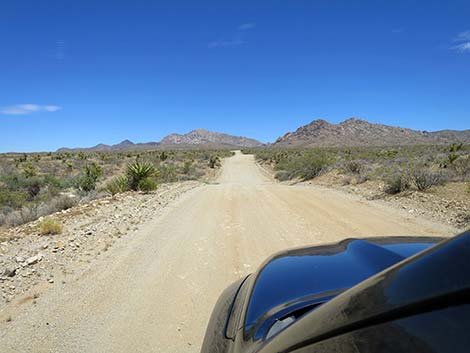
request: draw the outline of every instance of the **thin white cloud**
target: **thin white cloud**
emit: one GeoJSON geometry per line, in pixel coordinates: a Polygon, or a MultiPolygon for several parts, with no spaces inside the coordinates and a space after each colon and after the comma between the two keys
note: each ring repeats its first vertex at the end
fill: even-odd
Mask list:
{"type": "Polygon", "coordinates": [[[238,30],[243,30],[241,31],[248,30],[249,30],[255,27],[257,25],[254,23],[243,23],[245,24],[241,24],[238,28],[238,30]]]}
{"type": "Polygon", "coordinates": [[[450,47],[450,49],[461,53],[468,52],[470,52],[470,31],[465,31],[461,32],[455,37],[453,41],[459,43],[455,45],[450,47]]]}
{"type": "Polygon", "coordinates": [[[42,111],[53,112],[60,110],[62,107],[55,105],[48,105],[26,104],[19,104],[17,105],[8,106],[0,108],[0,114],[5,115],[26,115],[42,111]]]}
{"type": "Polygon", "coordinates": [[[464,32],[460,32],[455,38],[454,41],[459,42],[466,42],[470,41],[470,31],[462,31],[464,32]]]}
{"type": "Polygon", "coordinates": [[[247,43],[246,39],[245,41],[246,32],[254,28],[257,25],[254,23],[245,23],[238,26],[236,31],[231,39],[221,39],[210,42],[208,45],[209,48],[226,47],[234,47],[242,45],[247,43]]]}
{"type": "Polygon", "coordinates": [[[452,49],[459,52],[470,52],[470,41],[468,42],[461,43],[450,48],[452,49]]]}

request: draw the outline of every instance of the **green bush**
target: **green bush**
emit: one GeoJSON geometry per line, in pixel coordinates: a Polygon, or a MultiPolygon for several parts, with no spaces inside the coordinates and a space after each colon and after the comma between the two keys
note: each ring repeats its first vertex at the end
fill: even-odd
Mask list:
{"type": "Polygon", "coordinates": [[[421,167],[410,172],[411,179],[416,187],[420,191],[425,191],[435,185],[439,185],[444,183],[444,179],[442,174],[438,173],[434,173],[423,169],[421,167]]]}
{"type": "Polygon", "coordinates": [[[96,189],[96,184],[103,173],[101,166],[95,163],[92,163],[85,166],[84,172],[82,176],[78,178],[77,185],[78,189],[87,192],[89,192],[96,189]]]}
{"type": "Polygon", "coordinates": [[[36,169],[32,164],[33,163],[28,162],[24,167],[23,170],[23,174],[26,178],[30,178],[36,176],[38,173],[36,169]]]}
{"type": "Polygon", "coordinates": [[[192,162],[190,161],[185,161],[183,165],[182,172],[182,173],[186,175],[190,173],[192,169],[192,162]]]}
{"type": "Polygon", "coordinates": [[[77,179],[77,188],[82,191],[89,192],[96,189],[96,181],[95,179],[88,176],[83,176],[77,179]]]}
{"type": "Polygon", "coordinates": [[[28,196],[26,192],[23,190],[1,190],[0,188],[0,206],[4,207],[5,206],[10,207],[14,209],[20,208],[26,204],[28,196]]]}
{"type": "Polygon", "coordinates": [[[291,179],[291,173],[287,171],[279,171],[275,174],[275,178],[280,181],[286,181],[291,179]]]}
{"type": "Polygon", "coordinates": [[[386,177],[385,183],[386,183],[384,191],[389,194],[397,194],[406,190],[410,188],[410,184],[409,179],[406,173],[401,172],[397,172],[387,178],[386,177]]]}
{"type": "Polygon", "coordinates": [[[177,170],[176,170],[175,166],[171,165],[162,165],[158,168],[157,173],[159,182],[163,183],[170,182],[174,182],[178,180],[177,170]]]}
{"type": "Polygon", "coordinates": [[[156,190],[158,186],[157,182],[154,179],[150,178],[146,178],[140,181],[138,186],[139,190],[145,193],[147,193],[156,190]]]}
{"type": "Polygon", "coordinates": [[[350,161],[346,161],[343,166],[344,171],[351,174],[361,174],[361,173],[364,169],[364,165],[362,161],[358,160],[352,160],[350,161]]]}
{"type": "Polygon", "coordinates": [[[466,155],[468,156],[463,156],[457,160],[453,163],[452,168],[454,171],[457,177],[463,181],[468,180],[469,177],[470,179],[470,156],[466,155]]]}
{"type": "Polygon", "coordinates": [[[168,156],[168,154],[164,151],[161,152],[159,157],[162,162],[166,160],[167,160],[168,156]]]}
{"type": "Polygon", "coordinates": [[[128,178],[129,184],[130,189],[137,191],[139,188],[139,184],[141,181],[154,175],[156,171],[154,165],[148,162],[142,162],[136,161],[128,165],[126,172],[128,178]]]}
{"type": "Polygon", "coordinates": [[[209,159],[209,167],[213,169],[220,165],[220,158],[216,155],[211,155],[209,159]]]}
{"type": "Polygon", "coordinates": [[[129,183],[128,179],[126,175],[121,175],[123,176],[117,176],[110,180],[105,186],[105,190],[114,196],[115,194],[122,193],[126,191],[129,191],[129,183]]]}

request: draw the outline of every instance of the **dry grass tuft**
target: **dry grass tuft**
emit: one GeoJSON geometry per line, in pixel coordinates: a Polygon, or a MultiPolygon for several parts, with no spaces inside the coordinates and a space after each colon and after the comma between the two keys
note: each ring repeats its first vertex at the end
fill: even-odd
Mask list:
{"type": "Polygon", "coordinates": [[[48,235],[61,234],[63,230],[63,227],[61,223],[51,218],[45,218],[39,225],[39,230],[41,235],[48,235]]]}

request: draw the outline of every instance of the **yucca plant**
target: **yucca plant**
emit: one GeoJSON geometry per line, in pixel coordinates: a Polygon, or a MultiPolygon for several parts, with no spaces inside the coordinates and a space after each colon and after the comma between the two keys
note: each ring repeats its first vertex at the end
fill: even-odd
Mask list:
{"type": "Polygon", "coordinates": [[[135,161],[127,166],[126,174],[127,174],[130,189],[137,191],[139,188],[139,183],[143,180],[155,174],[155,169],[154,165],[148,162],[143,162],[135,161]]]}

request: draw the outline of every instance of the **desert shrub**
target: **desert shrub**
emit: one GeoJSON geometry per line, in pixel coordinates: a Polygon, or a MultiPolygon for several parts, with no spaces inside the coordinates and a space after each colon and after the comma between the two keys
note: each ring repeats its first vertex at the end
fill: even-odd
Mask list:
{"type": "Polygon", "coordinates": [[[95,163],[90,164],[86,165],[82,176],[78,178],[77,185],[78,189],[87,192],[95,190],[96,184],[103,173],[101,166],[95,163]]]}
{"type": "Polygon", "coordinates": [[[162,162],[166,160],[167,160],[168,156],[168,154],[164,151],[161,152],[159,157],[162,162]]]}
{"type": "Polygon", "coordinates": [[[419,191],[425,191],[435,185],[439,185],[444,183],[445,179],[441,173],[434,173],[430,171],[420,168],[416,168],[410,172],[410,177],[412,181],[416,187],[419,191]]]}
{"type": "Polygon", "coordinates": [[[136,161],[128,165],[126,172],[128,178],[129,184],[130,189],[136,191],[139,189],[139,184],[141,181],[154,175],[156,171],[154,165],[148,162],[142,162],[136,161]]]}
{"type": "Polygon", "coordinates": [[[157,169],[157,173],[158,181],[164,183],[177,181],[177,173],[176,168],[172,165],[162,165],[157,169]]]}
{"type": "Polygon", "coordinates": [[[81,176],[77,181],[77,188],[82,191],[88,192],[94,190],[96,187],[96,180],[88,176],[81,176]]]}
{"type": "Polygon", "coordinates": [[[48,174],[43,177],[43,184],[53,186],[59,189],[63,189],[72,186],[71,179],[67,181],[64,177],[60,179],[55,176],[48,174]]]}
{"type": "Polygon", "coordinates": [[[60,196],[53,198],[49,201],[41,203],[37,209],[38,216],[44,216],[56,212],[68,209],[78,204],[78,200],[77,198],[64,195],[60,195],[60,196]]]}
{"type": "Polygon", "coordinates": [[[192,169],[192,162],[190,161],[185,161],[183,165],[182,172],[182,173],[186,175],[190,173],[192,169]]]}
{"type": "Polygon", "coordinates": [[[32,180],[30,184],[28,185],[27,190],[28,194],[31,199],[33,199],[38,195],[41,190],[42,184],[40,180],[38,179],[34,179],[36,180],[32,180]]]}
{"type": "Polygon", "coordinates": [[[330,163],[327,157],[321,155],[315,156],[317,155],[308,155],[300,160],[300,164],[298,168],[294,171],[294,175],[304,180],[309,180],[319,175],[330,163]]]}
{"type": "Polygon", "coordinates": [[[451,153],[460,151],[463,147],[463,143],[452,143],[449,147],[449,152],[451,152],[451,153]]]}
{"type": "MultiPolygon", "coordinates": [[[[286,178],[290,179],[295,178],[300,178],[303,180],[308,180],[317,176],[327,167],[333,163],[333,158],[329,152],[317,149],[313,150],[308,150],[302,151],[298,150],[288,151],[278,151],[271,154],[271,158],[275,163],[275,170],[285,172],[280,174],[280,178],[286,178]]],[[[268,158],[269,152],[265,152],[265,158],[268,158]]]]}
{"type": "Polygon", "coordinates": [[[314,178],[319,175],[322,171],[326,164],[320,161],[316,161],[315,163],[312,163],[305,166],[298,170],[296,174],[303,180],[309,180],[314,178]]]}
{"type": "Polygon", "coordinates": [[[10,207],[14,209],[21,208],[26,203],[28,196],[26,192],[22,190],[13,190],[0,189],[0,206],[6,206],[10,207]]]}
{"type": "Polygon", "coordinates": [[[468,156],[463,156],[455,161],[452,166],[452,168],[454,171],[457,177],[463,181],[468,179],[469,177],[470,179],[470,156],[466,155],[468,156]]]}
{"type": "Polygon", "coordinates": [[[122,176],[117,176],[112,179],[106,184],[104,189],[112,195],[113,195],[124,192],[129,190],[129,183],[128,179],[126,175],[120,175],[122,176]]]}
{"type": "Polygon", "coordinates": [[[287,171],[279,171],[275,174],[275,178],[280,181],[284,181],[292,179],[291,178],[291,173],[287,171]]]}
{"type": "Polygon", "coordinates": [[[355,178],[355,182],[356,184],[360,184],[364,183],[370,179],[369,175],[363,172],[360,172],[362,173],[356,175],[355,178]]]}
{"type": "Polygon", "coordinates": [[[345,171],[346,172],[352,174],[360,174],[364,169],[364,165],[363,161],[357,160],[350,160],[352,161],[347,161],[343,164],[343,168],[345,171]]]}
{"type": "Polygon", "coordinates": [[[213,169],[220,165],[220,158],[216,155],[211,155],[209,159],[209,167],[213,169]]]}
{"type": "Polygon", "coordinates": [[[33,165],[32,163],[28,162],[23,168],[23,174],[26,178],[30,178],[36,176],[38,173],[36,169],[33,165]]]}
{"type": "Polygon", "coordinates": [[[410,182],[407,174],[402,172],[395,172],[395,173],[385,179],[385,187],[384,191],[389,194],[397,194],[410,188],[410,182]]]}
{"type": "Polygon", "coordinates": [[[39,227],[39,231],[41,235],[53,235],[62,233],[63,229],[63,228],[62,224],[55,220],[51,218],[45,218],[44,220],[40,222],[39,227]]]}
{"type": "Polygon", "coordinates": [[[38,218],[37,211],[36,207],[31,207],[23,206],[22,208],[12,211],[3,214],[2,221],[4,223],[0,223],[7,226],[17,226],[34,220],[38,218]]]}
{"type": "Polygon", "coordinates": [[[156,190],[158,186],[157,182],[154,179],[150,178],[145,178],[140,181],[138,186],[139,190],[145,193],[147,193],[156,190]]]}

